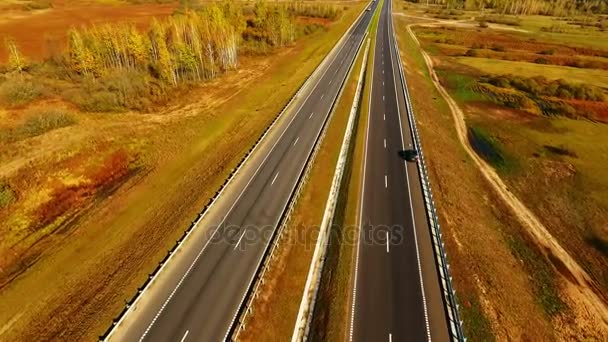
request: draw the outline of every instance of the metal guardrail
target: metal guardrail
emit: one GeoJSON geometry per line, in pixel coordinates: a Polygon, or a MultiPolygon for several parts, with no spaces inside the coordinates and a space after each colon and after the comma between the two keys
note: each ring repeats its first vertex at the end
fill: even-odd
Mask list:
{"type": "Polygon", "coordinates": [[[252,146],[243,157],[203,208],[196,218],[190,225],[158,264],[131,298],[125,301],[125,305],[119,314],[113,319],[111,324],[105,332],[99,336],[99,341],[108,341],[115,330],[123,321],[127,315],[137,303],[141,296],[153,282],[171,258],[202,220],[213,206],[226,188],[232,181],[252,154],[287,110],[305,89],[311,86],[311,82],[323,68],[330,58],[335,52],[336,47],[339,46],[355,24],[365,12],[363,11],[351,25],[333,48],[317,66],[313,72],[304,80],[298,89],[290,99],[283,107],[279,113],[265,129],[252,146]]]}
{"type": "MultiPolygon", "coordinates": [[[[360,102],[361,102],[364,74],[367,68],[367,60],[370,43],[368,38],[366,47],[363,53],[363,59],[355,93],[342,143],[324,213],[314,253],[312,258],[297,317],[291,342],[307,341],[314,310],[316,299],[321,281],[322,272],[326,256],[329,239],[340,190],[343,182],[343,176],[345,169],[348,165],[348,161],[351,157],[349,153],[352,140],[360,102]]],[[[353,63],[355,64],[368,33],[366,32],[359,47],[353,63]]]]}
{"type": "Polygon", "coordinates": [[[410,131],[413,137],[415,147],[419,155],[419,161],[417,165],[424,194],[424,200],[428,221],[430,226],[438,270],[440,275],[441,285],[446,313],[449,322],[450,334],[453,341],[466,341],[463,330],[462,321],[459,314],[459,306],[456,299],[456,293],[452,283],[452,278],[449,271],[449,266],[442,236],[438,217],[432,194],[428,173],[425,162],[424,155],[417,127],[415,123],[413,111],[401,60],[400,56],[400,51],[393,25],[393,38],[396,49],[399,54],[397,57],[399,65],[399,71],[402,82],[402,86],[405,97],[410,131]]]}

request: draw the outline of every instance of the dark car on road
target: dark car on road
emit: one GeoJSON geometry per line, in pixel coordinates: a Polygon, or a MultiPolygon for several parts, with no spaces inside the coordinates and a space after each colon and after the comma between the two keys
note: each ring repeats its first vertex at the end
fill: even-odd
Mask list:
{"type": "Polygon", "coordinates": [[[404,150],[399,153],[401,157],[407,161],[413,162],[417,162],[418,160],[418,151],[415,149],[412,149],[408,150],[404,150]]]}

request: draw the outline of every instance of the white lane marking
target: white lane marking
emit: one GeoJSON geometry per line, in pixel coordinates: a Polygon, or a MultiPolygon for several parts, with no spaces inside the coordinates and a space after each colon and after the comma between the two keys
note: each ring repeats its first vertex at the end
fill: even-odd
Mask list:
{"type": "Polygon", "coordinates": [[[293,145],[294,147],[296,145],[299,139],[299,137],[297,137],[293,145]]]}
{"type": "MultiPolygon", "coordinates": [[[[368,107],[367,127],[365,141],[365,148],[363,166],[363,176],[361,184],[360,183],[361,195],[359,205],[359,220],[358,224],[359,230],[359,235],[357,241],[357,246],[353,286],[351,308],[350,326],[349,337],[349,342],[353,341],[354,324],[357,290],[358,271],[360,250],[361,230],[363,219],[363,211],[364,201],[367,160],[371,119],[371,99],[373,92],[373,82],[370,82],[370,87],[368,107]]],[[[375,63],[376,49],[373,49],[372,61],[375,63]]],[[[371,78],[373,81],[374,69],[372,66],[371,71],[371,78]]]]}
{"type": "Polygon", "coordinates": [[[382,85],[384,86],[384,81],[382,81],[382,85]]]}
{"type": "Polygon", "coordinates": [[[186,339],[189,333],[189,329],[188,331],[187,329],[181,340],[180,341],[180,342],[184,342],[186,339]]]}
{"type": "MultiPolygon", "coordinates": [[[[404,159],[404,164],[406,172],[406,177],[410,207],[410,212],[412,219],[415,246],[419,276],[420,285],[422,297],[424,315],[427,335],[429,342],[431,341],[430,325],[427,306],[426,297],[424,286],[424,281],[423,281],[419,251],[415,221],[411,197],[409,174],[407,167],[407,163],[404,159]]],[[[397,93],[397,89],[395,77],[395,73],[393,71],[394,87],[397,102],[397,106],[402,145],[403,149],[405,145],[403,135],[403,129],[397,93]]],[[[389,53],[391,61],[391,67],[394,66],[393,62],[391,45],[389,48],[389,53]]],[[[395,54],[397,54],[396,49],[395,54]]],[[[395,45],[396,41],[394,41],[395,45]]],[[[396,48],[396,46],[392,47],[396,48]]]]}
{"type": "Polygon", "coordinates": [[[386,251],[388,254],[390,249],[389,246],[389,231],[387,231],[385,232],[386,236],[386,251]]]}
{"type": "Polygon", "coordinates": [[[271,185],[273,185],[279,174],[279,172],[277,172],[277,173],[273,179],[271,183],[271,185]]]}
{"type": "Polygon", "coordinates": [[[385,122],[386,118],[386,116],[384,113],[383,115],[383,119],[385,122]]]}
{"type": "Polygon", "coordinates": [[[329,84],[330,86],[331,84],[333,80],[334,79],[330,79],[329,84]]]}
{"type": "Polygon", "coordinates": [[[321,100],[324,96],[324,92],[321,96],[321,100]]]}
{"type": "Polygon", "coordinates": [[[387,175],[384,176],[385,184],[385,188],[389,187],[388,186],[387,179],[387,175]]]}
{"type": "Polygon", "coordinates": [[[392,342],[392,335],[393,334],[389,333],[389,342],[392,342]]]}
{"type": "Polygon", "coordinates": [[[383,94],[383,102],[385,100],[385,96],[383,94]]]}
{"type": "Polygon", "coordinates": [[[384,139],[384,148],[386,148],[386,139],[384,139]]]}
{"type": "Polygon", "coordinates": [[[233,249],[234,250],[240,245],[241,241],[244,236],[246,232],[246,229],[244,229],[243,232],[237,242],[233,249]]]}
{"type": "Polygon", "coordinates": [[[309,119],[311,119],[314,114],[314,112],[311,112],[310,116],[309,114],[309,119]]]}
{"type": "Polygon", "coordinates": [[[383,75],[384,73],[384,68],[382,71],[383,75]]]}

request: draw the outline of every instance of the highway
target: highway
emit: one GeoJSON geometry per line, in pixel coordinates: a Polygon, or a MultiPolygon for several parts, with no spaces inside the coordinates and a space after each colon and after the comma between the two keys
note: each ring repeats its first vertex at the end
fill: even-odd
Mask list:
{"type": "Polygon", "coordinates": [[[382,8],[375,42],[370,110],[366,138],[360,216],[361,227],[354,269],[352,295],[352,307],[349,337],[351,341],[446,341],[450,339],[446,315],[424,203],[419,175],[415,162],[407,162],[399,155],[400,151],[412,148],[413,142],[409,126],[399,69],[399,56],[394,44],[391,10],[391,1],[386,0],[382,8]]]}
{"type": "Polygon", "coordinates": [[[239,173],[238,179],[228,185],[226,194],[221,195],[220,204],[202,221],[195,234],[191,236],[136,303],[107,339],[113,341],[218,341],[226,339],[258,269],[263,256],[298,183],[305,166],[322,130],[358,50],[370,21],[373,11],[365,11],[349,32],[328,62],[322,65],[311,86],[299,95],[300,99],[287,111],[239,173]]]}

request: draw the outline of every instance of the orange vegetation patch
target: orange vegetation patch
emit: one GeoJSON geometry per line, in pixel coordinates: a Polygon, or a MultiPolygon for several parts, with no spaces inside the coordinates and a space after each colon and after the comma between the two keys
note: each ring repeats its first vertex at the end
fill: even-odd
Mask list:
{"type": "Polygon", "coordinates": [[[448,27],[435,27],[431,28],[419,28],[415,29],[421,41],[429,51],[435,51],[442,55],[453,56],[463,56],[470,49],[475,50],[475,57],[531,62],[582,68],[601,69],[608,70],[608,60],[604,59],[608,56],[608,51],[584,47],[569,46],[565,44],[542,42],[538,41],[534,38],[530,38],[513,33],[497,32],[489,30],[477,30],[448,27]]]}
{"type": "Polygon", "coordinates": [[[297,18],[297,22],[304,24],[319,24],[324,26],[328,26],[332,21],[329,19],[323,18],[305,17],[301,16],[297,18]]]}
{"type": "MultiPolygon", "coordinates": [[[[16,16],[0,21],[0,37],[11,37],[15,39],[23,53],[32,60],[42,60],[50,56],[66,44],[66,33],[70,28],[112,22],[129,21],[142,28],[147,26],[153,17],[166,17],[173,13],[177,6],[177,2],[168,4],[117,5],[113,6],[103,5],[84,5],[72,6],[57,4],[51,9],[22,16],[16,16]]],[[[0,48],[0,62],[4,62],[8,59],[6,49],[0,48]]]]}
{"type": "Polygon", "coordinates": [[[86,175],[88,181],[77,185],[68,185],[61,183],[57,185],[51,194],[51,199],[47,202],[41,205],[36,211],[37,220],[35,222],[36,227],[44,227],[52,223],[58,218],[72,210],[76,210],[80,208],[94,195],[107,189],[110,189],[127,177],[129,173],[129,167],[131,158],[126,150],[119,149],[106,158],[102,163],[101,167],[90,167],[86,175]]]}
{"type": "Polygon", "coordinates": [[[608,102],[597,102],[577,100],[569,100],[568,103],[578,111],[588,113],[589,117],[602,122],[608,123],[608,102]]]}
{"type": "Polygon", "coordinates": [[[508,50],[520,50],[537,53],[550,48],[555,54],[572,55],[599,56],[601,57],[606,56],[608,52],[602,50],[584,47],[569,46],[565,44],[542,42],[538,41],[534,38],[530,38],[512,33],[498,32],[490,30],[479,30],[463,29],[451,27],[436,27],[432,28],[416,28],[415,31],[423,41],[428,41],[432,34],[439,39],[443,39],[446,43],[471,47],[482,45],[489,49],[496,46],[501,46],[508,50]]]}

